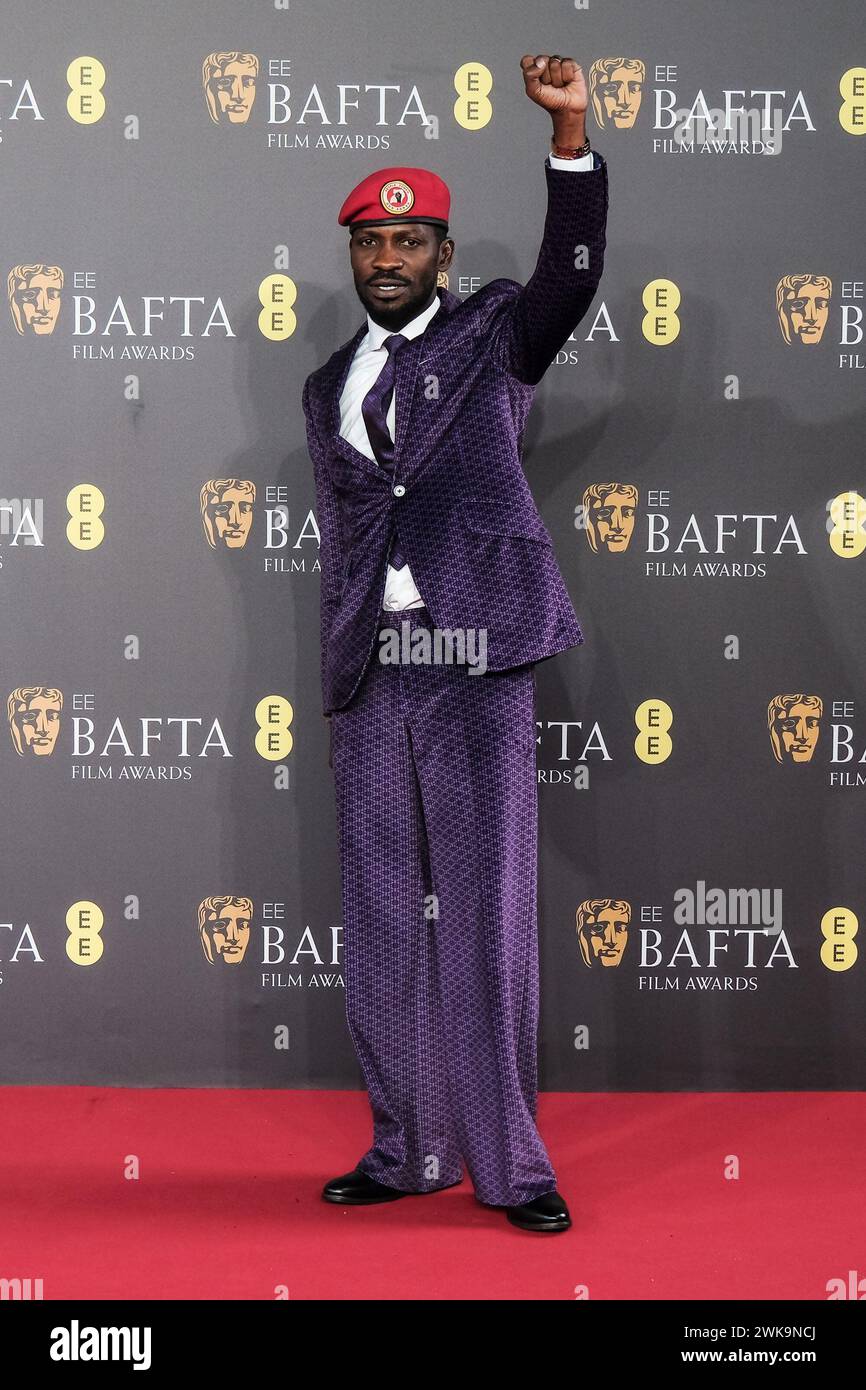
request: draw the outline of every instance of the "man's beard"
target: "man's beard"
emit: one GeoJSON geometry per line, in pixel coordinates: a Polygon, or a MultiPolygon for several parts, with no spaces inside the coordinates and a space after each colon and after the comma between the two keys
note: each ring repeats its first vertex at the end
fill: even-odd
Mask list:
{"type": "Polygon", "coordinates": [[[392,303],[376,299],[369,284],[364,285],[364,295],[358,294],[361,301],[371,318],[385,327],[398,324],[406,324],[418,315],[431,302],[436,286],[434,279],[415,293],[411,301],[406,295],[402,295],[392,303]]]}

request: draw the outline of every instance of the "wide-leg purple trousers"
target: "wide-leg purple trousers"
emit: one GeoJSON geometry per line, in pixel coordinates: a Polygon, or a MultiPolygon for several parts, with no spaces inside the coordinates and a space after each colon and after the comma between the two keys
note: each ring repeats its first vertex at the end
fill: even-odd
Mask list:
{"type": "MultiPolygon", "coordinates": [[[[479,1200],[490,1205],[514,1206],[556,1189],[555,1173],[536,1126],[538,1001],[536,728],[534,667],[473,676],[466,665],[382,664],[378,637],[371,662],[351,705],[332,714],[332,750],[340,835],[347,1019],[373,1109],[373,1143],[358,1165],[381,1183],[408,1191],[428,1191],[460,1181],[465,1161],[479,1200]]],[[[382,615],[382,626],[432,626],[426,608],[382,615]]]]}

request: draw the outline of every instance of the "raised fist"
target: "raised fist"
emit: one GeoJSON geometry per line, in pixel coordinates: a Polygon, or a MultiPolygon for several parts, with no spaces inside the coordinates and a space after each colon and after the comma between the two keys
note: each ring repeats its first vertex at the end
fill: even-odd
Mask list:
{"type": "Polygon", "coordinates": [[[537,55],[525,54],[520,61],[527,97],[553,114],[558,112],[579,115],[586,113],[588,103],[588,93],[582,68],[574,59],[557,55],[537,55]]]}

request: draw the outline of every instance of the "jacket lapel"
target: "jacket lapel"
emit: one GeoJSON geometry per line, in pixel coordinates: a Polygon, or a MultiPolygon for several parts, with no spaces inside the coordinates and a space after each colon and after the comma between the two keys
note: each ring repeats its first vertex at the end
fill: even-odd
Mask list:
{"type": "MultiPolygon", "coordinates": [[[[396,355],[395,391],[397,400],[396,421],[395,458],[403,463],[400,472],[405,475],[407,462],[403,453],[412,410],[412,404],[420,362],[430,356],[436,345],[436,341],[450,315],[461,302],[457,296],[443,288],[439,288],[440,307],[425,330],[405,344],[396,355]]],[[[383,473],[380,465],[355,448],[340,432],[340,400],[354,356],[367,330],[366,319],[350,340],[337,350],[328,364],[328,378],[325,385],[325,398],[328,403],[327,437],[341,456],[377,474],[383,473]]]]}
{"type": "Polygon", "coordinates": [[[352,361],[356,351],[367,331],[366,320],[358,329],[350,340],[334,353],[328,364],[328,374],[324,389],[324,396],[327,406],[327,419],[325,433],[333,448],[345,459],[377,473],[381,471],[375,460],[369,459],[340,434],[340,400],[352,361]]]}

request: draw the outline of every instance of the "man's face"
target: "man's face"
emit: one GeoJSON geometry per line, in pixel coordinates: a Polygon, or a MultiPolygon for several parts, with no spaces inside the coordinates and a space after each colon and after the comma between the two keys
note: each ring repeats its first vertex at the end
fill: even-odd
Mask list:
{"type": "Polygon", "coordinates": [[[423,223],[386,223],[353,229],[350,238],[350,258],[356,290],[366,310],[374,321],[396,332],[428,306],[436,292],[437,272],[450,266],[454,243],[447,236],[439,246],[436,227],[423,223]]]}

